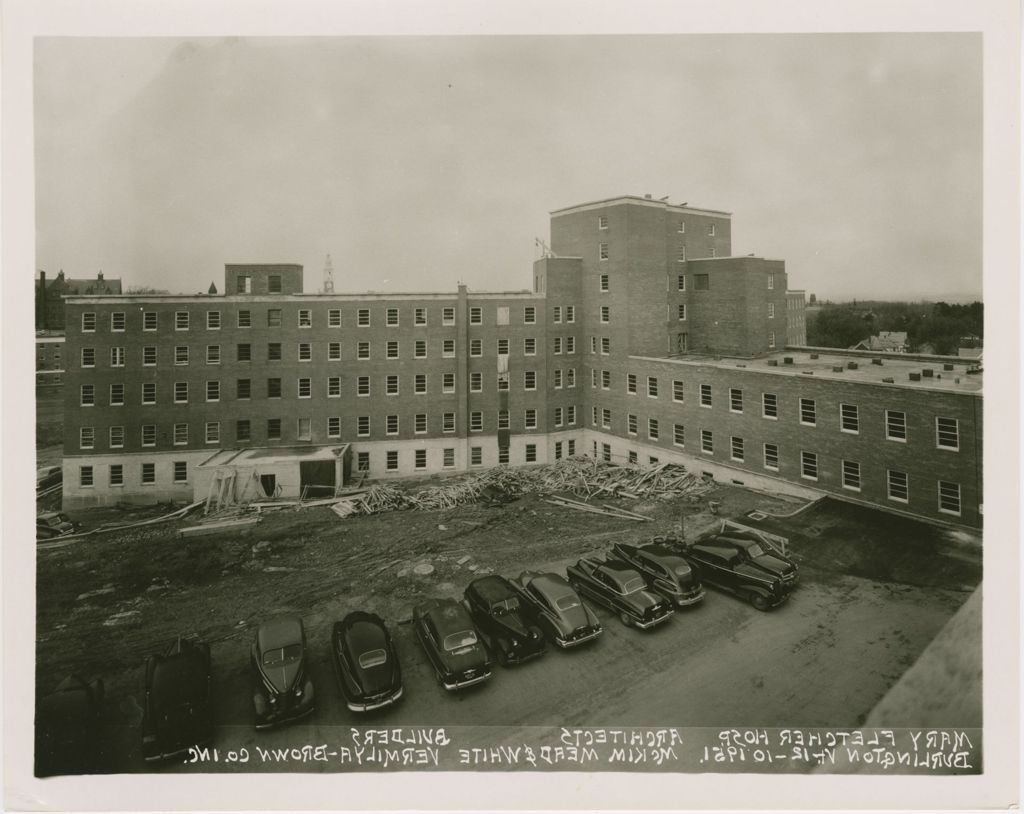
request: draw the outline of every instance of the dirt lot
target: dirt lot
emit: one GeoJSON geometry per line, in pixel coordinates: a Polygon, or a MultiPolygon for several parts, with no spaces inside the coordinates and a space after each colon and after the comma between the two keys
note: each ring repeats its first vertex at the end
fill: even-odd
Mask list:
{"type": "MultiPolygon", "coordinates": [[[[217,537],[178,540],[175,530],[189,521],[111,534],[38,553],[38,692],[47,693],[68,673],[105,678],[107,726],[101,771],[142,771],[138,730],[143,658],[180,633],[196,633],[213,644],[220,744],[278,746],[321,738],[333,725],[501,725],[520,729],[535,725],[858,726],[981,580],[979,540],[827,500],[792,517],[759,521],[792,540],[792,556],[801,563],[802,582],[789,603],[766,615],[727,595],[710,592],[705,602],[647,634],[627,628],[599,609],[606,633],[591,646],[569,653],[553,652],[523,667],[497,671],[489,683],[453,698],[437,685],[407,623],[414,603],[433,596],[458,596],[476,573],[557,570],[618,540],[641,540],[672,529],[684,510],[688,537],[719,522],[707,510],[707,499],[721,501],[721,514],[738,518],[754,510],[787,514],[801,504],[723,485],[694,505],[682,500],[622,503],[657,520],[648,525],[564,510],[530,495],[499,509],[474,506],[435,512],[409,511],[340,520],[326,507],[268,514],[258,527],[217,537]],[[263,618],[285,612],[300,613],[306,624],[319,703],[311,722],[257,735],[252,729],[247,651],[254,628],[263,618]],[[341,702],[326,652],[331,623],[355,608],[370,608],[390,621],[403,667],[407,697],[397,708],[357,721],[341,702]],[[410,568],[427,561],[434,573],[416,577],[410,568]]],[[[77,518],[89,527],[120,513],[115,509],[77,518]]]]}

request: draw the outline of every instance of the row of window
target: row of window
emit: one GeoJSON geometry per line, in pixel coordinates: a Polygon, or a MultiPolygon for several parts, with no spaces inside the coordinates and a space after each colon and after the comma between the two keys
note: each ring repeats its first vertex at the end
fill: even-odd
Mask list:
{"type": "MultiPolygon", "coordinates": [[[[192,329],[192,312],[187,310],[173,311],[173,328],[178,331],[186,331],[192,329]]],[[[117,311],[109,313],[109,330],[113,332],[125,332],[128,325],[127,312],[117,311]]],[[[160,312],[143,310],[141,317],[142,331],[159,331],[160,312]]],[[[314,328],[313,309],[298,308],[296,312],[296,327],[303,329],[314,328]]],[[[284,327],[284,311],[280,308],[268,308],[265,313],[266,327],[284,327]]],[[[223,325],[222,312],[218,310],[205,310],[205,330],[220,330],[223,325]]],[[[252,328],[254,323],[253,309],[241,309],[236,312],[236,328],[252,328]]],[[[98,325],[98,316],[96,312],[82,312],[81,332],[96,332],[98,325]]],[[[384,324],[389,327],[398,327],[401,323],[399,307],[386,307],[384,311],[384,324]]],[[[415,306],[412,313],[412,325],[419,327],[428,327],[428,308],[415,306]]],[[[356,327],[371,327],[371,308],[358,308],[354,323],[356,327]]],[[[511,318],[510,306],[496,306],[495,320],[497,325],[509,325],[511,318]]],[[[456,324],[455,306],[448,306],[441,309],[441,326],[452,326],[456,324]]],[[[329,309],[327,313],[327,327],[342,328],[342,309],[329,309]]],[[[522,315],[522,324],[537,324],[537,306],[523,306],[522,315]]],[[[483,307],[473,305],[469,310],[469,324],[483,325],[483,307]]],[[[575,322],[573,306],[565,306],[566,322],[575,322]]],[[[557,308],[555,322],[561,322],[561,308],[557,308]]]]}
{"type": "MultiPolygon", "coordinates": [[[[125,469],[123,464],[110,464],[108,468],[109,485],[115,487],[124,486],[125,469]]],[[[144,485],[156,483],[156,462],[141,462],[140,467],[140,483],[144,485]]],[[[79,487],[90,488],[95,486],[95,471],[93,465],[81,465],[79,469],[79,487]]],[[[186,461],[177,461],[172,463],[172,472],[173,482],[177,484],[184,484],[188,482],[188,465],[186,461]]]]}
{"type": "MultiPolygon", "coordinates": [[[[601,261],[607,261],[610,256],[610,252],[609,243],[601,241],[598,245],[598,259],[601,261]]],[[[679,244],[676,249],[676,256],[677,262],[683,263],[687,261],[687,248],[685,244],[679,244]]],[[[705,258],[712,258],[716,257],[716,247],[713,245],[707,245],[705,258]]]]}

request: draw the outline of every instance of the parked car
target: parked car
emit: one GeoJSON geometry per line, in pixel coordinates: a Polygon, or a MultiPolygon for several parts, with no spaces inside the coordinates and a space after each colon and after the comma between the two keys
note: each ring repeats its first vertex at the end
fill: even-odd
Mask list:
{"type": "Polygon", "coordinates": [[[503,666],[518,664],[543,655],[546,649],[542,630],[530,621],[523,612],[518,594],[508,580],[496,575],[489,575],[472,581],[464,592],[465,602],[477,629],[487,646],[503,666]]]}
{"type": "Polygon", "coordinates": [[[257,729],[263,729],[297,719],[311,713],[314,708],[314,687],[307,671],[307,653],[304,627],[299,617],[283,617],[260,624],[251,649],[251,665],[255,684],[253,700],[257,729]]]}
{"type": "Polygon", "coordinates": [[[777,576],[791,589],[799,582],[799,568],[797,564],[777,550],[768,545],[754,533],[737,530],[727,530],[706,539],[713,539],[716,545],[734,548],[740,553],[743,559],[777,576]]]}
{"type": "Polygon", "coordinates": [[[486,681],[491,677],[491,663],[486,650],[479,638],[468,611],[455,599],[429,600],[413,609],[414,628],[439,680],[446,690],[453,691],[486,681]]]}
{"type": "Polygon", "coordinates": [[[686,607],[701,602],[705,594],[702,584],[690,565],[684,558],[664,545],[653,543],[637,546],[618,542],[612,549],[613,556],[628,564],[640,572],[646,578],[649,589],[668,600],[677,608],[686,607]]]}
{"type": "Polygon", "coordinates": [[[197,639],[180,637],[162,654],[147,657],[145,668],[145,692],[142,727],[142,748],[144,758],[149,761],[172,757],[187,751],[188,747],[205,745],[213,738],[213,723],[211,693],[212,673],[209,645],[197,639]]]}
{"type": "Polygon", "coordinates": [[[583,597],[597,602],[618,615],[623,624],[644,629],[650,628],[667,620],[673,612],[670,602],[647,590],[646,581],[638,571],[625,563],[613,560],[600,561],[581,558],[576,565],[567,567],[567,580],[583,597]]]}
{"type": "Polygon", "coordinates": [[[48,466],[37,469],[37,482],[36,486],[37,492],[41,492],[58,485],[62,484],[62,466],[48,466]]]}
{"type": "Polygon", "coordinates": [[[331,654],[339,684],[349,710],[356,712],[366,712],[394,704],[403,696],[402,673],[393,642],[384,622],[378,615],[356,610],[333,625],[331,640],[331,654]]]}
{"type": "Polygon", "coordinates": [[[574,647],[597,638],[603,630],[598,619],[573,588],[563,577],[552,573],[540,573],[525,571],[518,577],[510,581],[517,593],[526,616],[541,629],[550,641],[560,648],[574,647]]]}
{"type": "Polygon", "coordinates": [[[37,540],[46,539],[73,534],[80,528],[80,524],[69,517],[64,512],[47,512],[37,515],[37,540]]]}
{"type": "Polygon", "coordinates": [[[748,559],[733,545],[721,544],[713,537],[704,541],[681,547],[681,552],[696,570],[703,582],[747,600],[758,610],[764,611],[782,604],[788,598],[792,585],[783,581],[777,574],[748,559]]]}
{"type": "Polygon", "coordinates": [[[102,715],[104,685],[101,679],[88,683],[76,674],[64,679],[53,692],[37,701],[35,722],[35,774],[40,777],[62,774],[79,774],[95,770],[98,756],[97,744],[102,715]]]}

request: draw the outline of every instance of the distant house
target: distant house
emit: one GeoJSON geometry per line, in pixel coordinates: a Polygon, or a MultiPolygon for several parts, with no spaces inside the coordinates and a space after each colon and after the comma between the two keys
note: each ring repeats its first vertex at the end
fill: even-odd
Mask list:
{"type": "Polygon", "coordinates": [[[858,350],[879,351],[893,353],[908,353],[907,333],[896,331],[884,331],[876,335],[860,341],[849,349],[858,350]]]}
{"type": "Polygon", "coordinates": [[[48,281],[45,272],[41,271],[36,285],[35,302],[35,325],[37,331],[48,330],[61,330],[65,329],[63,295],[122,295],[122,283],[120,279],[106,279],[101,270],[94,279],[78,279],[66,278],[62,269],[55,278],[48,281]]]}

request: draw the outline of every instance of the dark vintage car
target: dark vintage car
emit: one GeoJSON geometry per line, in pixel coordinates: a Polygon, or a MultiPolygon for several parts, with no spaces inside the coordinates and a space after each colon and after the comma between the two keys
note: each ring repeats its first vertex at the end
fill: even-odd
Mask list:
{"type": "Polygon", "coordinates": [[[621,560],[639,571],[646,578],[649,589],[668,600],[677,608],[687,607],[702,601],[705,594],[702,584],[690,565],[684,558],[663,544],[653,543],[637,546],[624,543],[617,543],[612,550],[613,557],[621,560]]]}
{"type": "Polygon", "coordinates": [[[706,539],[714,539],[715,545],[735,548],[743,559],[779,577],[791,590],[799,582],[799,569],[796,563],[766,543],[755,534],[749,532],[734,530],[727,530],[706,539]]]}
{"type": "Polygon", "coordinates": [[[783,581],[777,574],[745,558],[735,546],[718,543],[715,537],[686,546],[680,543],[680,550],[695,569],[703,582],[747,600],[756,608],[763,611],[782,604],[788,598],[792,585],[783,581]]]}
{"type": "Polygon", "coordinates": [[[567,567],[567,580],[584,598],[590,599],[617,614],[624,625],[647,629],[666,621],[673,612],[671,604],[661,597],[648,591],[644,577],[636,570],[624,562],[613,560],[600,561],[581,558],[576,565],[567,567]]]}
{"type": "Polygon", "coordinates": [[[72,520],[64,512],[45,512],[37,516],[37,540],[46,539],[73,534],[79,530],[80,524],[72,520]]]}
{"type": "Polygon", "coordinates": [[[486,649],[478,636],[470,615],[463,605],[453,599],[429,600],[413,609],[413,622],[416,633],[440,681],[446,690],[453,691],[486,681],[491,675],[491,665],[486,649]]]}
{"type": "Polygon", "coordinates": [[[37,492],[42,492],[51,489],[55,486],[62,484],[62,467],[54,465],[41,468],[37,470],[37,479],[36,488],[37,492]]]}
{"type": "Polygon", "coordinates": [[[540,628],[551,642],[563,649],[577,646],[597,638],[602,632],[602,627],[596,616],[564,578],[554,573],[538,573],[526,571],[510,582],[519,595],[521,605],[527,617],[540,628]]]}
{"type": "Polygon", "coordinates": [[[314,708],[314,686],[308,675],[305,634],[301,619],[297,617],[283,617],[260,624],[251,649],[251,664],[254,681],[253,702],[257,729],[264,729],[296,719],[311,713],[314,708]]]}
{"type": "Polygon", "coordinates": [[[365,712],[388,706],[398,701],[403,695],[402,673],[393,642],[384,622],[378,615],[356,610],[332,626],[331,654],[339,684],[349,710],[356,712],[365,712]]]}
{"type": "Polygon", "coordinates": [[[503,666],[518,664],[543,655],[546,649],[542,630],[530,621],[521,605],[518,594],[511,584],[501,576],[489,575],[472,581],[464,592],[465,602],[477,629],[487,646],[503,666]]]}
{"type": "Polygon", "coordinates": [[[35,775],[41,777],[63,774],[80,774],[96,770],[99,756],[97,750],[102,714],[104,687],[101,679],[88,683],[78,676],[73,675],[64,679],[52,693],[39,699],[36,709],[35,726],[35,775]]]}
{"type": "Polygon", "coordinates": [[[211,683],[212,679],[210,647],[196,638],[179,638],[162,654],[147,657],[145,668],[145,690],[142,727],[142,747],[144,759],[151,761],[179,755],[194,746],[201,746],[209,742],[213,735],[213,721],[211,699],[211,683]]]}

